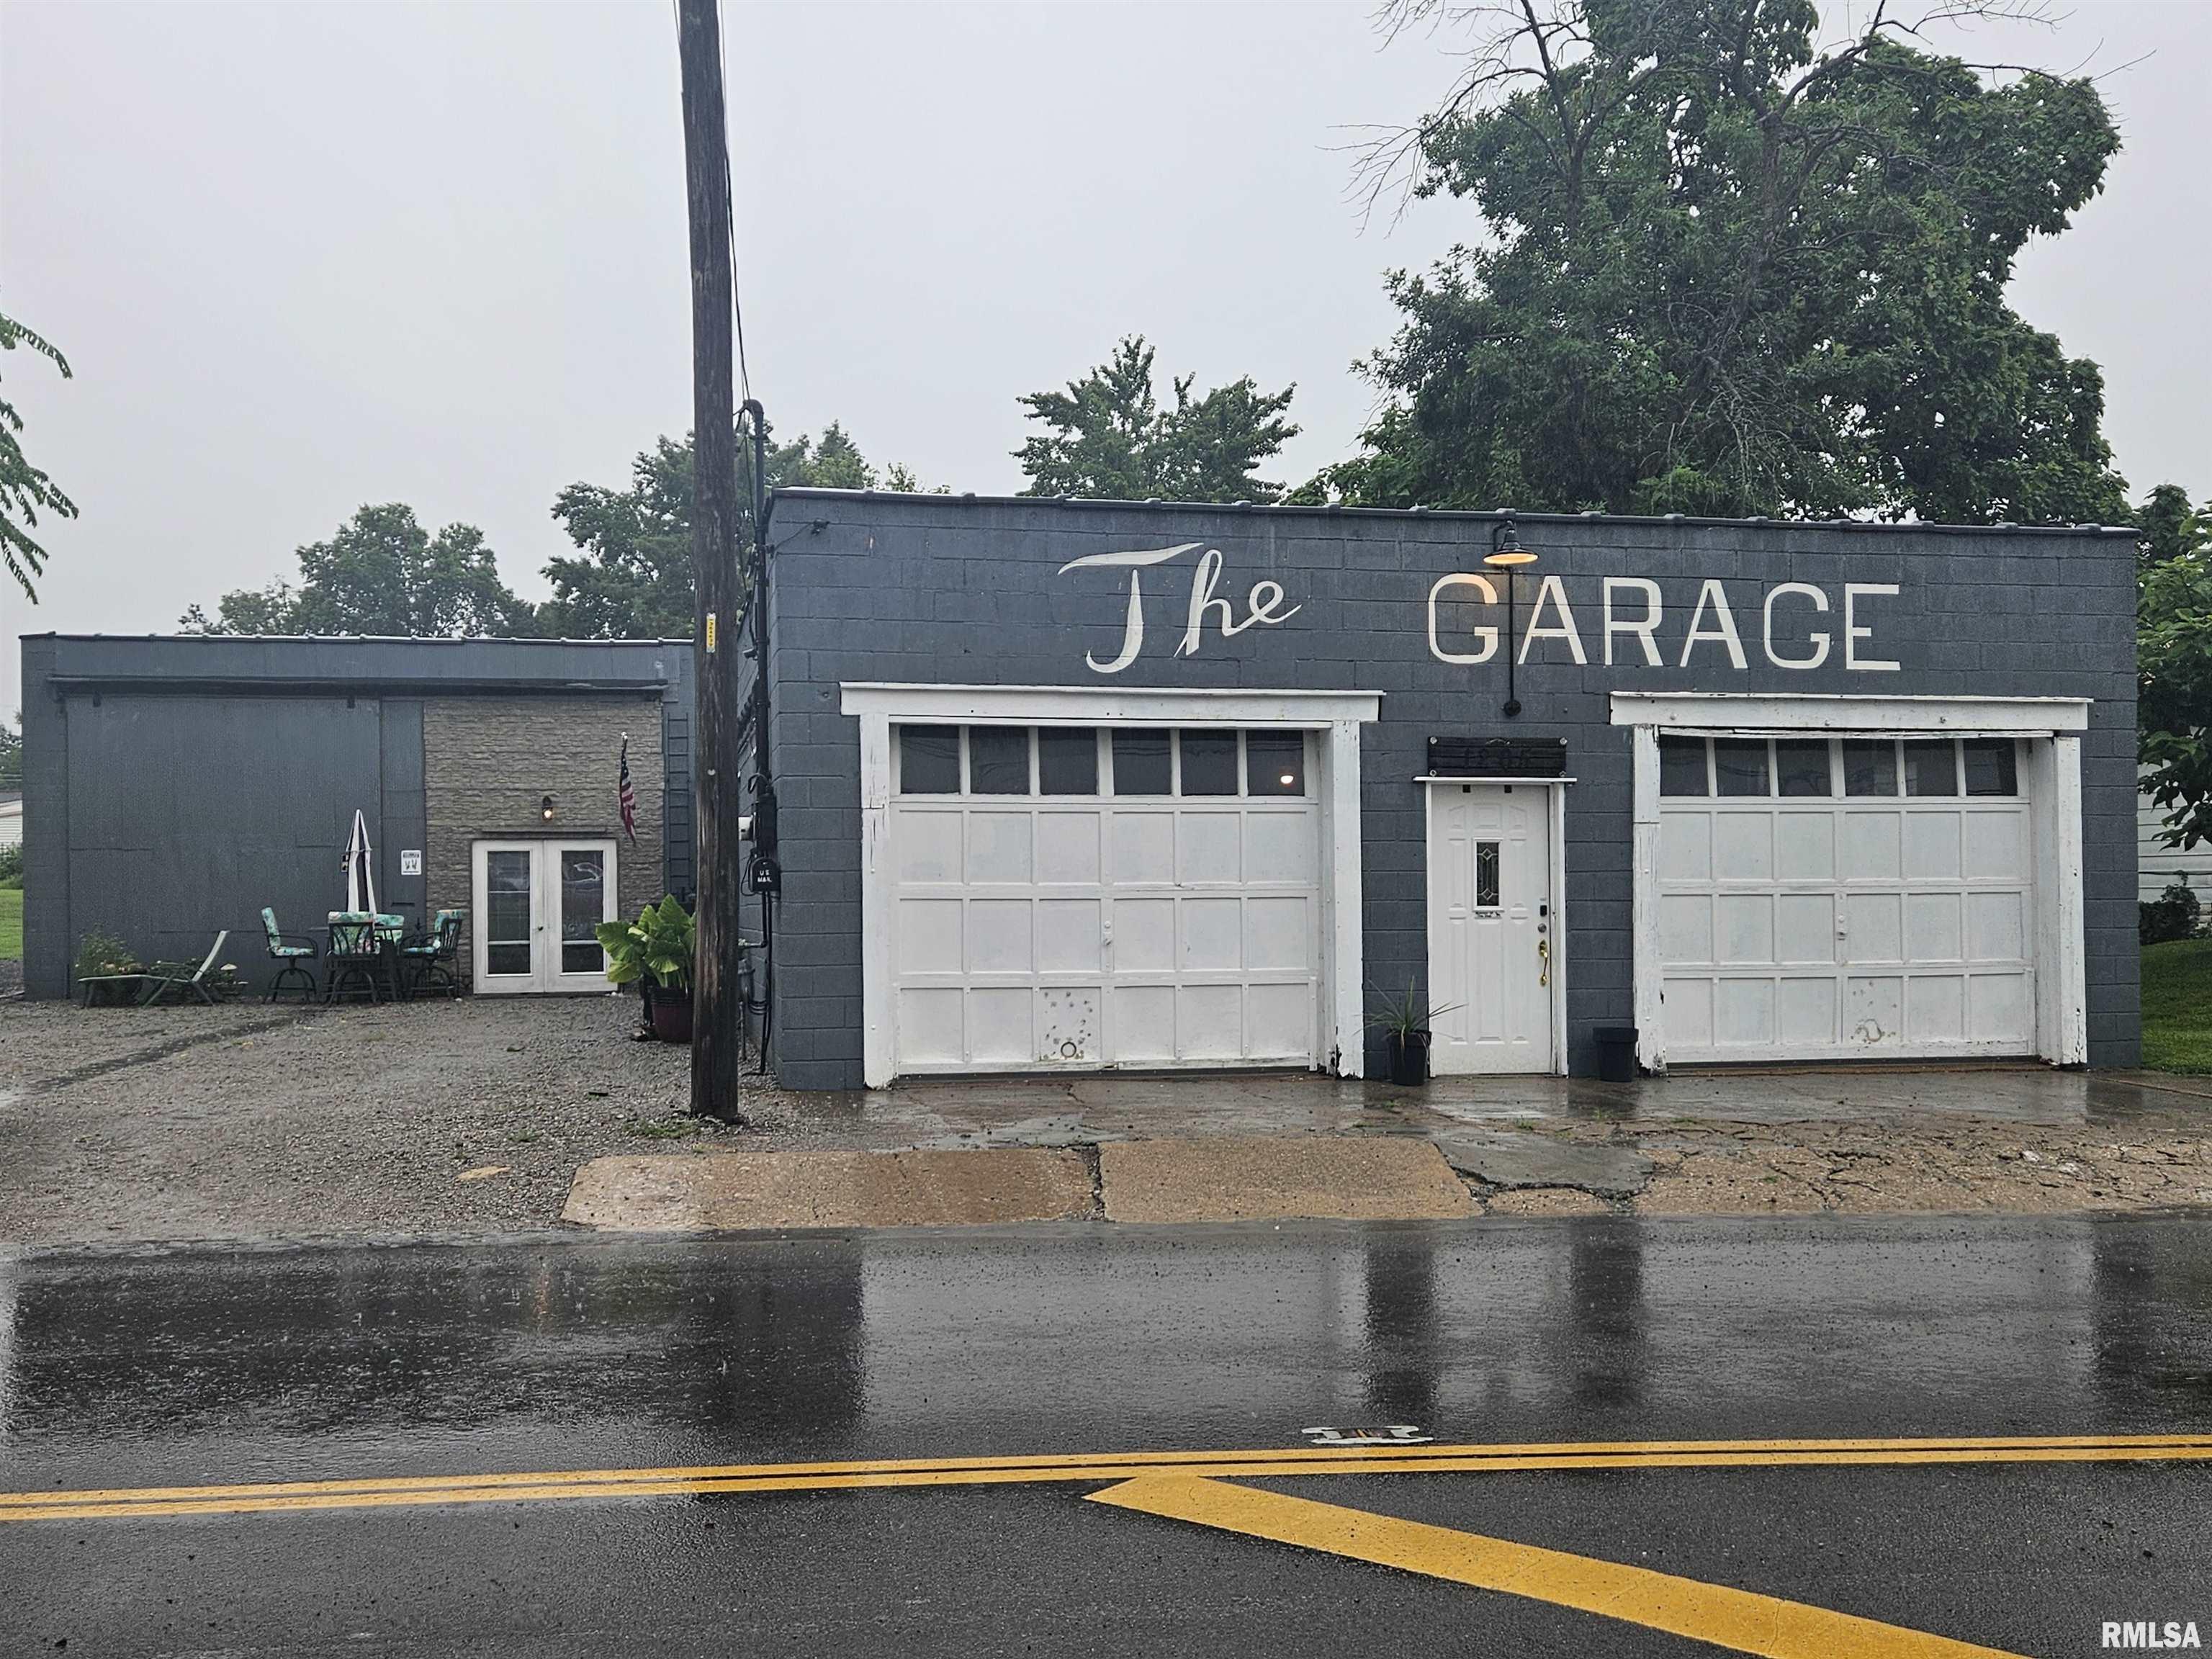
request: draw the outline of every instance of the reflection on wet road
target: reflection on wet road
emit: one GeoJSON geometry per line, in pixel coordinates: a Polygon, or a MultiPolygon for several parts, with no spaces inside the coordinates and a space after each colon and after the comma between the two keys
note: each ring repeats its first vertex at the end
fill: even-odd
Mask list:
{"type": "Polygon", "coordinates": [[[99,1258],[48,1256],[0,1264],[0,1485],[150,1483],[185,1475],[283,1479],[306,1457],[327,1475],[443,1469],[592,1465],[1083,1451],[1290,1443],[1310,1423],[1413,1422],[1463,1441],[2138,1431],[2198,1426],[2212,1401],[2212,1226],[2172,1217],[2103,1221],[1661,1224],[1638,1222],[998,1233],[756,1241],[531,1243],[99,1258]]]}
{"type": "MultiPolygon", "coordinates": [[[[1413,1425],[1445,1443],[2201,1434],[2212,1430],[2212,1223],[2175,1216],[2093,1219],[1501,1224],[1030,1231],[721,1241],[556,1241],[0,1261],[0,1492],[891,1459],[966,1459],[1305,1447],[1310,1425],[1413,1425]]],[[[1097,1528],[1157,1526],[1262,1600],[1288,1596],[1313,1567],[1037,1489],[721,1495],[530,1507],[527,1527],[567,1552],[520,1560],[491,1534],[524,1528],[517,1506],[97,1522],[102,1540],[51,1520],[0,1528],[0,1569],[49,1577],[22,1615],[60,1632],[98,1572],[126,1607],[113,1638],[188,1584],[238,1646],[259,1637],[288,1571],[310,1575],[296,1594],[375,1602],[365,1559],[418,1587],[434,1562],[475,1617],[553,1652],[547,1619],[596,1583],[596,1549],[667,1537],[672,1503],[706,1531],[768,1548],[794,1503],[820,1510],[787,1565],[849,1581],[846,1614],[889,1630],[901,1584],[951,1595],[938,1554],[950,1535],[1014,1552],[1067,1550],[1068,1594],[1089,1607],[1103,1595],[1097,1528]]],[[[2112,1571],[2146,1574],[2212,1548],[2212,1467],[2179,1462],[2083,1468],[1478,1474],[1419,1477],[1494,1495],[1475,1499],[1488,1531],[1532,1481],[1571,1482],[1607,1513],[1596,1481],[1686,1494],[1665,1528],[1676,1553],[1715,1549],[1730,1504],[1797,1481],[1801,1521],[1845,1565],[1873,1492],[1896,1492],[2025,1583],[2008,1490],[2106,1516],[2112,1571]]],[[[979,1607],[945,1625],[946,1652],[1014,1644],[1023,1619],[979,1607]]],[[[778,1596],[723,1562],[713,1589],[757,1639],[778,1596]]],[[[638,1605],[639,1630],[692,1630],[700,1584],[638,1605]]],[[[1727,1577],[1734,1547],[1675,1568],[1727,1577]]],[[[1597,1553],[1632,1559],[1644,1543],[1598,1536],[1597,1553]]],[[[1443,1590],[1405,1591],[1408,1618],[1443,1590]]],[[[823,1626],[793,1651],[838,1646],[823,1626]]],[[[605,1629],[568,1613],[562,1632],[605,1629]]]]}

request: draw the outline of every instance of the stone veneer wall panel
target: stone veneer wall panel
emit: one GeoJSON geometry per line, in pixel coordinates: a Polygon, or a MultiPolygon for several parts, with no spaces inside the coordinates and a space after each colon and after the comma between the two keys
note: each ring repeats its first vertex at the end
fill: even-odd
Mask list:
{"type": "MultiPolygon", "coordinates": [[[[446,908],[472,908],[471,848],[477,840],[567,837],[616,841],[618,912],[629,916],[664,892],[662,717],[659,696],[613,695],[435,698],[422,705],[427,814],[427,915],[446,908]],[[617,793],[618,758],[624,732],[630,738],[630,769],[638,800],[635,843],[622,832],[617,793]],[[549,826],[540,818],[541,799],[549,793],[556,798],[556,819],[549,826]]],[[[465,945],[461,966],[465,977],[471,957],[465,945]]]]}

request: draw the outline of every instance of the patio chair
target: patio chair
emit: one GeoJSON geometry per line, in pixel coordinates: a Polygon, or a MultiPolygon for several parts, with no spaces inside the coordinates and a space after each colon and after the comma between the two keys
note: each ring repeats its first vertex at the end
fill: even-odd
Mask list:
{"type": "Polygon", "coordinates": [[[380,998],[389,982],[389,970],[380,918],[368,912],[331,912],[329,917],[324,1000],[327,1004],[363,993],[373,1001],[380,998]]]}
{"type": "Polygon", "coordinates": [[[305,999],[312,999],[320,993],[315,972],[305,963],[319,956],[319,947],[313,939],[303,936],[288,936],[281,932],[273,908],[265,907],[259,912],[266,937],[268,957],[281,964],[265,1000],[273,1003],[293,977],[302,981],[305,999]]]}
{"type": "Polygon", "coordinates": [[[208,978],[228,937],[228,930],[219,931],[207,955],[196,967],[188,963],[157,962],[150,965],[143,978],[144,988],[140,998],[141,1006],[154,1006],[173,991],[180,996],[187,990],[198,997],[202,1003],[212,1006],[217,1000],[209,988],[208,978]]]}
{"type": "Polygon", "coordinates": [[[465,909],[442,909],[437,912],[430,930],[410,938],[400,945],[401,969],[410,995],[420,994],[433,988],[442,989],[449,997],[458,998],[460,988],[456,968],[459,943],[469,915],[465,909]]]}

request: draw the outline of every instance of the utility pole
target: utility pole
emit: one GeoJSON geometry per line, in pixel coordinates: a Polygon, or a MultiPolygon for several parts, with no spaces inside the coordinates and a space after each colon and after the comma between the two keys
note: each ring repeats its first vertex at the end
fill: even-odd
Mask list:
{"type": "Polygon", "coordinates": [[[696,574],[694,791],[697,874],[690,1109],[694,1114],[739,1121],[740,1042],[745,1015],[734,969],[739,933],[738,819],[742,798],[736,748],[739,728],[738,673],[744,659],[732,379],[732,286],[730,185],[717,0],[678,0],[678,21],[686,168],[694,352],[694,454],[693,556],[696,574]]]}

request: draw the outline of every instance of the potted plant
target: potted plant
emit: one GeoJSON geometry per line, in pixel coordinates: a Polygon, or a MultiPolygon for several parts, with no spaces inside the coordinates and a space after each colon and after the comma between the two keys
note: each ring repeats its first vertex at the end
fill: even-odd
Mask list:
{"type": "Polygon", "coordinates": [[[623,985],[642,981],[649,1019],[655,1035],[665,1042],[689,1043],[692,1036],[691,971],[696,944],[696,920],[673,895],[643,908],[635,923],[612,922],[599,924],[596,935],[609,957],[607,977],[614,984],[623,985]]]}
{"type": "Polygon", "coordinates": [[[1451,1004],[1432,1009],[1415,981],[1410,981],[1403,997],[1377,991],[1375,994],[1376,1012],[1370,1024],[1386,1032],[1389,1083],[1400,1086],[1416,1086],[1427,1081],[1432,1018],[1455,1011],[1462,1005],[1451,1004]]]}

